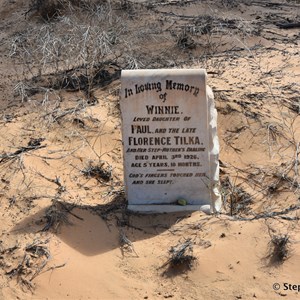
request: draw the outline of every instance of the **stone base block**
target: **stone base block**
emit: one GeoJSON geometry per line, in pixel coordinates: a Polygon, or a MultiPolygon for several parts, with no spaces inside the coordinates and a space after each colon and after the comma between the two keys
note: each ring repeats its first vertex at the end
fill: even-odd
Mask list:
{"type": "Polygon", "coordinates": [[[179,205],[167,205],[161,204],[163,205],[128,205],[128,207],[127,207],[129,211],[138,212],[147,214],[156,213],[169,213],[176,212],[201,211],[207,213],[205,214],[210,214],[212,213],[210,205],[187,205],[183,206],[179,205]]]}

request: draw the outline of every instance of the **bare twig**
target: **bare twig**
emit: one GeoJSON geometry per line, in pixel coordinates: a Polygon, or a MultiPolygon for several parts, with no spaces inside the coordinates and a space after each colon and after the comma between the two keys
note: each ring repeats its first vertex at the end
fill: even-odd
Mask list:
{"type": "Polygon", "coordinates": [[[300,209],[300,205],[293,205],[288,208],[287,208],[282,211],[266,213],[258,214],[250,218],[234,216],[233,220],[240,221],[251,221],[260,219],[275,218],[277,217],[282,219],[289,220],[300,220],[300,217],[296,216],[297,217],[292,217],[284,216],[288,213],[300,209]]]}
{"type": "Polygon", "coordinates": [[[46,147],[46,145],[42,145],[40,144],[43,139],[34,139],[30,141],[27,146],[21,147],[19,149],[12,153],[8,153],[0,155],[0,164],[8,161],[13,159],[17,157],[21,154],[31,151],[40,149],[46,147]]]}
{"type": "Polygon", "coordinates": [[[137,256],[135,257],[139,257],[139,256],[135,250],[132,242],[130,241],[122,230],[121,229],[119,233],[120,239],[120,248],[122,252],[123,257],[124,255],[124,253],[127,252],[132,253],[132,252],[137,256]]]}

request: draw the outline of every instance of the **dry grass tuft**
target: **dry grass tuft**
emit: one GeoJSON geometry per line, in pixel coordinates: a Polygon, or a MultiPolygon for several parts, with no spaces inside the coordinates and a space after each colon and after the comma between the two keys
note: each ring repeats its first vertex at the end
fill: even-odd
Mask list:
{"type": "Polygon", "coordinates": [[[233,183],[232,182],[229,177],[226,177],[225,179],[220,182],[222,183],[223,201],[225,210],[229,212],[231,216],[236,215],[242,213],[246,213],[248,212],[250,208],[249,207],[252,202],[252,198],[251,195],[246,192],[245,192],[243,188],[238,186],[233,183]]]}
{"type": "Polygon", "coordinates": [[[176,246],[172,246],[170,250],[169,251],[170,258],[163,264],[161,268],[168,266],[168,270],[164,272],[164,274],[170,271],[170,269],[175,269],[173,268],[184,270],[190,270],[193,266],[197,258],[193,255],[193,244],[192,240],[189,238],[182,242],[178,243],[176,246]]]}
{"type": "Polygon", "coordinates": [[[181,49],[194,49],[196,48],[196,44],[194,40],[193,39],[190,34],[188,34],[185,30],[181,32],[177,39],[177,46],[181,49]]]}
{"type": "MultiPolygon", "coordinates": [[[[39,239],[35,239],[32,243],[27,245],[24,249],[23,255],[20,259],[19,263],[13,267],[7,270],[5,274],[11,278],[16,278],[17,281],[21,286],[24,290],[30,290],[33,294],[34,288],[33,279],[37,277],[44,269],[51,257],[51,255],[47,246],[49,239],[43,241],[39,239]]],[[[6,250],[12,250],[12,248],[6,250]]],[[[16,259],[16,256],[13,258],[16,259]]]]}
{"type": "Polygon", "coordinates": [[[285,260],[289,258],[290,248],[290,237],[286,234],[284,235],[275,235],[271,237],[271,240],[269,244],[269,254],[267,257],[268,260],[270,265],[278,265],[282,264],[285,260]]]}
{"type": "Polygon", "coordinates": [[[111,169],[112,168],[106,167],[105,166],[105,162],[102,162],[98,165],[93,165],[90,163],[86,168],[81,171],[83,175],[87,176],[85,177],[90,177],[94,178],[98,181],[100,182],[104,181],[106,182],[110,181],[112,176],[111,169]]]}
{"type": "Polygon", "coordinates": [[[64,205],[60,202],[56,200],[54,200],[52,205],[47,209],[45,214],[46,224],[42,230],[43,231],[47,231],[51,229],[55,230],[56,231],[63,225],[72,225],[68,218],[68,214],[71,211],[67,209],[65,205],[64,205]]]}

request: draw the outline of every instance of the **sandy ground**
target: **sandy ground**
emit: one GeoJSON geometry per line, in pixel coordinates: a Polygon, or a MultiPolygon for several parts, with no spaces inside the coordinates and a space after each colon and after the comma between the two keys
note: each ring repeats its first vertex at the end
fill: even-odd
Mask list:
{"type": "Polygon", "coordinates": [[[0,267],[0,299],[281,299],[298,299],[300,280],[299,189],[300,109],[299,90],[300,68],[299,27],[284,29],[284,24],[300,23],[300,4],[295,1],[139,1],[113,1],[84,5],[84,1],[73,1],[74,6],[60,7],[59,17],[46,22],[41,19],[42,7],[34,8],[29,1],[0,0],[0,107],[0,267]],[[201,212],[154,215],[141,215],[127,212],[124,194],[119,102],[120,69],[135,68],[207,68],[208,84],[213,88],[218,115],[222,193],[224,206],[220,215],[207,215],[201,212]],[[170,260],[170,248],[190,242],[191,264],[173,265],[170,260]],[[91,45],[81,50],[82,40],[91,45]],[[94,41],[97,36],[103,37],[99,45],[94,41]],[[93,57],[91,50],[100,49],[93,57]]]}

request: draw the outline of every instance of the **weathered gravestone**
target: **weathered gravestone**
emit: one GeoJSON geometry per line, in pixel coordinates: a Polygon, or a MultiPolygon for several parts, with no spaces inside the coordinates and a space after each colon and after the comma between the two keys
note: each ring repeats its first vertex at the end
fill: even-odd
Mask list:
{"type": "Polygon", "coordinates": [[[154,212],[167,212],[189,210],[219,211],[220,205],[220,197],[218,189],[219,179],[219,165],[218,161],[219,147],[216,129],[216,111],[214,107],[213,96],[210,88],[206,86],[206,71],[202,69],[185,70],[181,69],[163,69],[161,70],[123,70],[121,77],[121,103],[125,185],[128,202],[128,208],[135,211],[154,212]]]}

